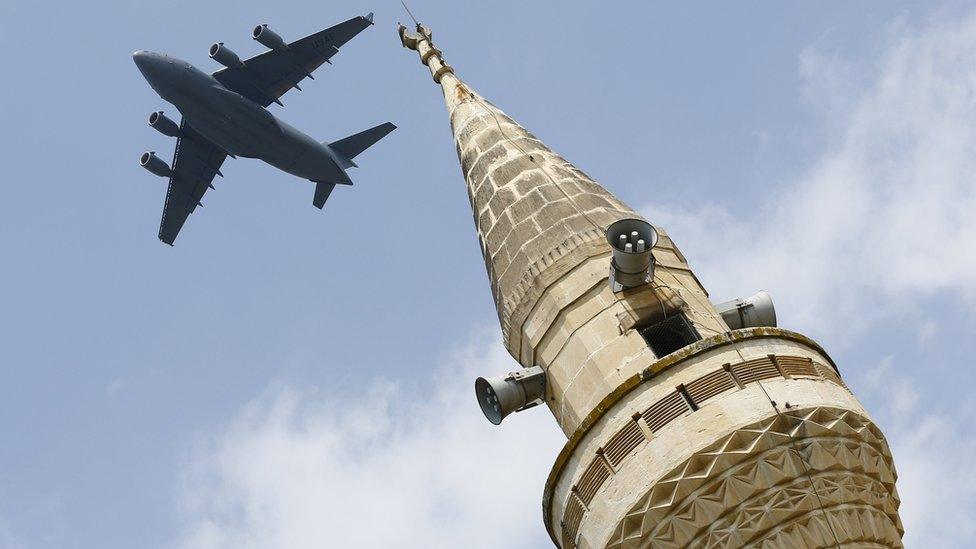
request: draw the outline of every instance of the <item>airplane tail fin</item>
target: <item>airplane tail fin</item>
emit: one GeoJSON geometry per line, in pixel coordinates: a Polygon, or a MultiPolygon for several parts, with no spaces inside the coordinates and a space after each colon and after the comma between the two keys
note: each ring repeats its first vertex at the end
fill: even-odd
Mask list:
{"type": "Polygon", "coordinates": [[[322,209],[326,201],[337,184],[351,185],[351,181],[345,173],[346,168],[357,167],[353,159],[365,150],[397,128],[394,124],[388,122],[328,144],[332,152],[335,161],[342,170],[339,174],[338,179],[334,181],[315,181],[316,185],[313,204],[317,208],[322,209]]]}
{"type": "Polygon", "coordinates": [[[336,155],[340,166],[344,169],[357,166],[352,160],[358,155],[397,128],[394,124],[387,122],[329,144],[329,146],[336,155]]]}

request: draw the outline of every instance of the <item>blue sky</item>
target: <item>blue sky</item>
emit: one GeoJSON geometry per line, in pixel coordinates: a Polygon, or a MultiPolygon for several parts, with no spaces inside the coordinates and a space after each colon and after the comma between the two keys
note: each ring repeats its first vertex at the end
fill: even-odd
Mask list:
{"type": "MultiPolygon", "coordinates": [[[[501,349],[495,316],[440,93],[414,54],[401,49],[393,26],[406,17],[398,2],[337,2],[3,3],[0,49],[7,76],[0,90],[0,158],[4,195],[0,205],[0,432],[0,547],[321,547],[323,543],[385,545],[547,547],[539,506],[544,478],[563,440],[548,412],[537,408],[494,428],[483,420],[469,391],[474,376],[508,371],[515,364],[501,349]],[[167,158],[174,144],[145,125],[147,115],[160,108],[175,115],[147,86],[129,57],[136,48],[163,51],[210,70],[209,43],[222,40],[243,56],[260,52],[248,30],[263,22],[291,40],[371,10],[377,21],[274,113],[311,135],[330,141],[390,119],[400,128],[361,157],[352,188],[337,189],[323,212],[311,207],[312,186],[254,160],[230,161],[172,249],[155,240],[165,184],[137,167],[138,154],[151,148],[167,158]]],[[[417,2],[410,3],[463,79],[621,198],[670,231],[717,302],[765,287],[776,301],[781,326],[806,333],[823,343],[894,446],[908,544],[967,547],[975,543],[976,479],[967,462],[976,445],[971,344],[976,326],[976,185],[976,13],[963,2],[921,6],[910,2],[705,4],[521,2],[417,2]]]]}

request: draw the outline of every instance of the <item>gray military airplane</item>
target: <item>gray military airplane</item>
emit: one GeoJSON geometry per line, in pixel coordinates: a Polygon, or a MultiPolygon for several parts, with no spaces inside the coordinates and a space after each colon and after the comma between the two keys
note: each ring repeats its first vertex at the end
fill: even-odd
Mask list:
{"type": "Polygon", "coordinates": [[[189,214],[193,212],[216,176],[223,176],[219,169],[227,156],[257,158],[286,172],[316,182],[313,205],[321,210],[335,185],[353,185],[345,170],[356,165],[352,159],[396,128],[392,123],[386,123],[331,143],[321,143],[278,119],[266,109],[272,102],[281,105],[279,98],[291,88],[301,90],[299,83],[338,52],[340,47],[372,24],[372,14],[354,18],[289,44],[265,25],[255,26],[251,37],[271,50],[243,61],[222,43],[212,44],[209,57],[226,67],[210,75],[186,62],[166,55],[140,50],[133,54],[134,61],[150,85],[162,98],[175,106],[183,116],[179,125],[159,111],[150,114],[149,125],[164,134],[178,139],[173,161],[169,165],[150,151],[140,155],[140,165],[154,174],[170,179],[159,234],[161,242],[172,245],[189,214]]]}

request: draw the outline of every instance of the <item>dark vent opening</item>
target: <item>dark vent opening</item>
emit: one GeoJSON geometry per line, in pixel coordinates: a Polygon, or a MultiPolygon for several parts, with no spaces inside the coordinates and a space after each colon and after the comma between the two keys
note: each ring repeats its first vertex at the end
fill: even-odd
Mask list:
{"type": "Polygon", "coordinates": [[[660,322],[643,328],[639,328],[639,332],[651,348],[657,358],[662,358],[701,339],[691,322],[683,314],[679,313],[660,322]]]}

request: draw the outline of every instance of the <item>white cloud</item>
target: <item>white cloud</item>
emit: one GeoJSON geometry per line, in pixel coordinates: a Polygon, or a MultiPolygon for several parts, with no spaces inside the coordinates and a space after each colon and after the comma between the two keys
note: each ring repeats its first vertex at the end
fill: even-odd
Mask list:
{"type": "Polygon", "coordinates": [[[923,322],[919,327],[917,336],[920,344],[926,344],[933,340],[939,330],[939,324],[933,320],[929,320],[923,322]]]}
{"type": "Polygon", "coordinates": [[[0,548],[9,549],[21,549],[27,547],[15,533],[12,527],[6,519],[2,516],[0,516],[0,548]]]}
{"type": "Polygon", "coordinates": [[[750,211],[734,212],[710,203],[694,209],[657,204],[644,209],[648,217],[666,228],[689,255],[697,273],[716,295],[734,296],[764,285],[795,323],[829,331],[829,319],[855,319],[855,329],[908,304],[945,291],[956,293],[971,305],[976,301],[976,82],[976,14],[961,19],[933,21],[917,31],[900,24],[890,33],[890,43],[876,67],[875,79],[850,76],[856,66],[810,48],[801,57],[801,73],[808,82],[806,95],[827,97],[813,103],[823,111],[818,118],[827,121],[829,151],[787,185],[769,181],[769,193],[750,211]],[[867,89],[852,83],[867,81],[867,89]]]}
{"type": "Polygon", "coordinates": [[[110,396],[116,395],[118,393],[123,389],[124,389],[127,383],[124,378],[117,378],[108,383],[105,387],[105,393],[110,396]]]}
{"type": "Polygon", "coordinates": [[[484,339],[466,349],[456,349],[444,367],[434,369],[414,387],[378,382],[345,393],[318,394],[292,388],[275,388],[248,406],[227,432],[200,448],[188,472],[182,502],[188,521],[183,548],[245,547],[540,547],[549,544],[542,522],[541,499],[544,481],[564,438],[544,408],[509,417],[501,428],[492,426],[483,417],[472,394],[475,376],[505,372],[517,366],[496,338],[484,339]]]}
{"type": "MultiPolygon", "coordinates": [[[[907,312],[919,323],[915,345],[957,345],[958,341],[941,341],[937,320],[924,301],[940,293],[963,303],[968,315],[976,310],[976,11],[963,18],[933,20],[917,30],[900,23],[893,28],[873,78],[850,73],[857,65],[811,48],[801,56],[801,73],[808,81],[806,96],[822,113],[830,145],[821,158],[787,184],[770,182],[770,192],[751,211],[735,212],[711,203],[691,210],[675,205],[653,205],[644,210],[648,218],[665,227],[690,258],[696,272],[717,298],[746,294],[762,286],[772,293],[784,324],[827,334],[834,340],[850,339],[852,332],[884,340],[888,325],[907,312]]],[[[976,414],[971,405],[955,402],[950,410],[942,409],[934,387],[951,387],[954,379],[931,363],[921,372],[887,359],[865,376],[859,396],[889,423],[884,426],[897,465],[907,546],[924,543],[936,547],[968,547],[976,540],[976,472],[969,463],[976,450],[973,426],[976,414]]]]}
{"type": "Polygon", "coordinates": [[[976,414],[972,404],[955,402],[946,410],[939,403],[922,408],[918,379],[899,373],[891,357],[865,374],[859,396],[886,404],[878,412],[888,420],[883,427],[889,440],[899,476],[897,487],[902,500],[900,514],[906,529],[905,546],[925,544],[935,547],[970,547],[976,536],[976,525],[970,520],[976,510],[976,470],[971,465],[971,458],[976,452],[976,440],[973,436],[973,424],[976,414]]]}

